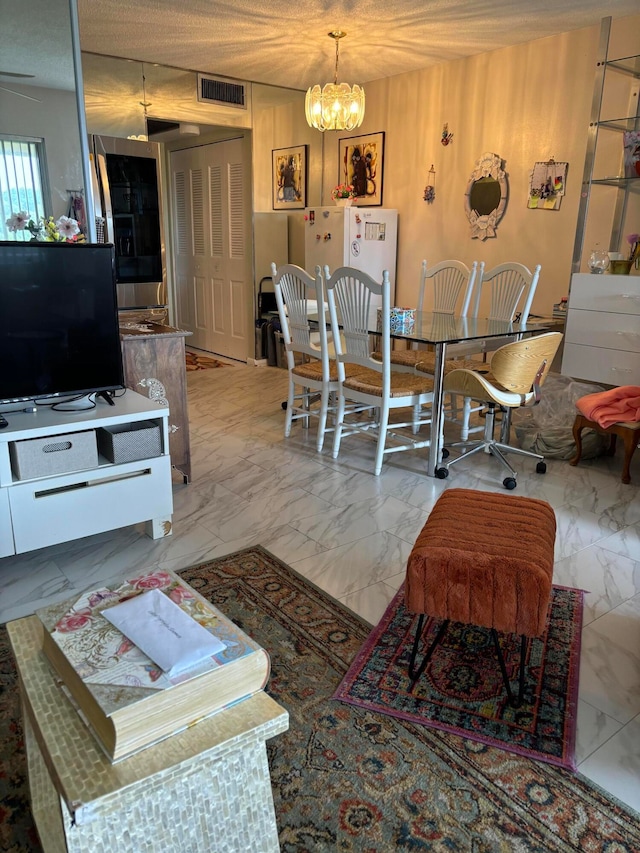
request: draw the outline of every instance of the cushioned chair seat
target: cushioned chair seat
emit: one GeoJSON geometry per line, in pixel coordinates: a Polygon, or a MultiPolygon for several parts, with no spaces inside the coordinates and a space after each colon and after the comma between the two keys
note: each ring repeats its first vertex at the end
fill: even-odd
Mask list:
{"type": "MultiPolygon", "coordinates": [[[[417,371],[433,375],[435,370],[435,353],[427,351],[419,352],[415,353],[418,355],[415,366],[417,371]]],[[[483,366],[482,362],[474,361],[470,359],[445,359],[444,371],[445,375],[456,369],[464,368],[472,370],[477,369],[481,369],[483,366]]]]}
{"type": "MultiPolygon", "coordinates": [[[[391,364],[397,366],[410,367],[425,373],[433,375],[435,368],[435,353],[425,350],[393,350],[390,354],[391,364]]],[[[447,359],[445,362],[445,374],[459,368],[466,368],[473,369],[479,366],[479,363],[468,360],[447,359]]],[[[379,361],[381,357],[380,353],[373,353],[372,357],[379,361]]]]}
{"type": "MultiPolygon", "coordinates": [[[[424,394],[433,392],[433,381],[427,377],[421,377],[411,373],[392,373],[390,379],[390,394],[391,398],[404,397],[411,394],[424,394]]],[[[382,378],[380,373],[363,367],[361,371],[347,377],[343,383],[343,388],[361,392],[367,394],[382,396],[382,378]]]]}
{"type": "MultiPolygon", "coordinates": [[[[291,370],[293,374],[303,379],[307,379],[322,380],[322,363],[319,361],[310,361],[302,364],[298,365],[291,370]]],[[[348,376],[354,376],[366,369],[348,364],[345,368],[345,374],[348,376]]],[[[329,375],[331,381],[338,381],[338,370],[335,362],[330,362],[329,367],[329,375]]]]}

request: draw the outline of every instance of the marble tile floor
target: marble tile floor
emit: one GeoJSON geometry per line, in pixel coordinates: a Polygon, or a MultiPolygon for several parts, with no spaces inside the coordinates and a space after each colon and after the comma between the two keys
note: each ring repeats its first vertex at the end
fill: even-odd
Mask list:
{"type": "MultiPolygon", "coordinates": [[[[178,570],[256,543],[263,546],[372,623],[376,623],[403,580],[407,558],[418,533],[441,492],[450,486],[502,491],[502,471],[492,459],[476,456],[453,469],[447,481],[427,477],[424,451],[390,455],[377,478],[372,475],[374,443],[358,435],[344,439],[338,460],[332,460],[330,435],[321,454],[315,451],[315,428],[307,432],[295,423],[290,439],[284,439],[282,402],[286,396],[287,375],[283,369],[234,366],[188,373],[193,482],[186,487],[179,475],[174,482],[174,534],[165,540],[151,541],[138,525],[0,560],[0,623],[26,615],[47,603],[73,596],[78,591],[154,565],[178,570]]],[[[579,695],[577,756],[581,773],[634,809],[640,812],[640,454],[636,454],[631,470],[632,484],[620,483],[620,458],[602,457],[571,468],[565,461],[549,460],[546,476],[536,475],[533,461],[516,459],[519,474],[517,494],[546,499],[556,511],[558,526],[554,583],[586,589],[579,695]]]]}

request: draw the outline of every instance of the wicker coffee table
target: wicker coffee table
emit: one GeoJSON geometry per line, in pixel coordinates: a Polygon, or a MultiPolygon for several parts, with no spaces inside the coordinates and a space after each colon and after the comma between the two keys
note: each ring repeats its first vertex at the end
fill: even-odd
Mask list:
{"type": "Polygon", "coordinates": [[[177,853],[279,851],[279,847],[265,742],[288,728],[288,713],[263,691],[179,733],[113,765],[62,692],[42,652],[42,628],[37,616],[9,622],[7,629],[18,667],[25,734],[32,812],[45,853],[147,853],[177,853]]]}

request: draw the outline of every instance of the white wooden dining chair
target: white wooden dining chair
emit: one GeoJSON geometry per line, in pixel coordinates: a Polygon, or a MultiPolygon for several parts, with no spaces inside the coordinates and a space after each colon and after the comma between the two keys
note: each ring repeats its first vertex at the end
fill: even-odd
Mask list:
{"type": "Polygon", "coordinates": [[[306,271],[295,265],[284,265],[278,268],[272,263],[272,274],[287,363],[289,382],[284,435],[289,438],[293,422],[301,419],[304,427],[308,428],[310,415],[318,418],[318,424],[316,445],[318,451],[322,451],[325,433],[334,429],[327,426],[329,414],[335,410],[339,385],[336,362],[329,359],[326,324],[322,322],[312,322],[317,317],[318,307],[324,305],[324,289],[320,266],[316,267],[315,277],[310,276],[306,271]]]}
{"type": "MultiPolygon", "coordinates": [[[[488,319],[509,322],[526,320],[529,314],[538,283],[541,268],[538,264],[532,272],[525,265],[515,262],[506,262],[485,272],[483,263],[477,276],[471,308],[471,318],[478,318],[481,307],[482,295],[489,293],[488,319]]],[[[461,430],[461,440],[466,440],[469,434],[484,430],[483,424],[471,428],[470,420],[473,413],[483,410],[483,404],[474,407],[470,398],[465,398],[460,412],[456,402],[456,396],[451,392],[451,405],[447,412],[447,420],[459,425],[461,430]]],[[[486,362],[486,354],[495,350],[507,341],[503,337],[455,345],[457,358],[480,354],[486,362]]],[[[474,367],[473,363],[452,365],[448,360],[445,366],[445,373],[449,373],[453,367],[474,367]]],[[[431,373],[429,363],[416,365],[416,370],[431,373]]],[[[448,348],[446,355],[450,356],[452,348],[448,348]]]]}
{"type": "Polygon", "coordinates": [[[541,265],[537,265],[532,272],[525,265],[515,262],[508,262],[496,266],[492,269],[483,271],[482,277],[478,281],[473,302],[472,317],[478,317],[483,294],[490,290],[489,319],[524,322],[528,318],[537,287],[541,270],[541,265]]]}
{"type": "MultiPolygon", "coordinates": [[[[391,365],[390,308],[390,284],[388,271],[383,271],[383,279],[380,284],[362,271],[348,267],[337,268],[331,276],[328,266],[324,266],[325,286],[337,359],[340,390],[332,456],[337,459],[343,437],[358,433],[375,437],[377,441],[374,468],[375,476],[380,474],[385,454],[427,447],[431,439],[416,439],[407,434],[407,428],[414,428],[413,410],[433,402],[433,383],[430,378],[412,373],[392,371],[391,365]],[[380,297],[382,301],[380,347],[379,357],[375,357],[370,333],[373,317],[372,297],[380,297]],[[390,423],[390,412],[402,408],[410,408],[409,420],[390,423]],[[361,408],[360,413],[354,417],[347,417],[347,408],[350,404],[361,408]]],[[[419,426],[432,422],[430,412],[420,419],[419,426]]]]}
{"type": "MultiPolygon", "coordinates": [[[[427,268],[427,261],[423,260],[421,266],[420,282],[418,291],[417,312],[425,311],[425,297],[429,288],[432,296],[429,310],[436,313],[453,314],[463,317],[467,316],[478,272],[482,273],[484,263],[473,262],[471,268],[457,260],[446,260],[427,268]]],[[[434,353],[418,349],[418,343],[412,343],[409,350],[391,350],[391,362],[393,369],[413,372],[419,363],[426,374],[430,365],[433,371],[435,363],[434,353]]],[[[451,356],[455,358],[455,349],[451,346],[451,356]]]]}

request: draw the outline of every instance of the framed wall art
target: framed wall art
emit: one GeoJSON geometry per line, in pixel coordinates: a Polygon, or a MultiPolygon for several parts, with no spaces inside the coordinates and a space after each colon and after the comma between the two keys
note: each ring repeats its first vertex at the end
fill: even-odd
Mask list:
{"type": "Polygon", "coordinates": [[[382,204],[383,184],[384,131],[360,136],[339,139],[339,168],[338,183],[344,183],[352,185],[356,194],[353,204],[364,206],[378,206],[382,204]]]}
{"type": "Polygon", "coordinates": [[[527,205],[528,209],[549,210],[556,210],[560,208],[562,198],[565,194],[566,181],[568,162],[556,162],[553,158],[545,162],[539,161],[534,164],[530,179],[530,190],[527,205]]]}
{"type": "Polygon", "coordinates": [[[301,145],[293,147],[272,150],[272,159],[273,210],[279,210],[304,208],[306,204],[307,174],[307,145],[301,145]]]}

